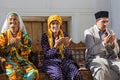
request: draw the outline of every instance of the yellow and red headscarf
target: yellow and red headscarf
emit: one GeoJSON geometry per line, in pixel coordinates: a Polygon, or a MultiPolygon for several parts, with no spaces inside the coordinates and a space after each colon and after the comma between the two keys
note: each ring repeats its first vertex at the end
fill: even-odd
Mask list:
{"type": "Polygon", "coordinates": [[[60,24],[61,26],[62,24],[62,18],[58,15],[51,15],[48,19],[48,27],[50,27],[50,23],[55,20],[57,20],[60,24]]]}
{"type": "MultiPolygon", "coordinates": [[[[56,20],[57,21],[61,24],[59,25],[62,25],[62,18],[58,15],[51,15],[48,19],[48,25],[47,23],[48,27],[48,39],[50,47],[51,49],[53,47],[53,43],[52,32],[50,29],[50,26],[51,22],[56,20]]],[[[63,50],[64,50],[63,46],[65,46],[63,44],[59,46],[59,50],[62,58],[64,58],[63,50]]],[[[60,29],[59,34],[58,33],[59,38],[64,37],[64,35],[62,29],[60,29]]]]}

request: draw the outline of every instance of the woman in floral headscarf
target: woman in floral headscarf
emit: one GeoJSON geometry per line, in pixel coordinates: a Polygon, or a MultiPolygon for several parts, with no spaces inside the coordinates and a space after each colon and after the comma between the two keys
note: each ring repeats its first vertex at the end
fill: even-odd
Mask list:
{"type": "Polygon", "coordinates": [[[72,56],[70,52],[72,52],[69,49],[69,45],[71,41],[71,39],[65,35],[64,36],[63,32],[61,28],[62,24],[62,18],[58,15],[51,15],[48,19],[48,34],[43,34],[42,36],[41,43],[44,53],[45,57],[44,55],[43,68],[43,70],[49,75],[50,79],[51,80],[81,80],[81,77],[79,72],[76,66],[75,67],[75,63],[73,59],[72,61],[72,56]]]}
{"type": "Polygon", "coordinates": [[[0,59],[3,63],[5,67],[6,73],[7,77],[8,75],[9,80],[38,80],[38,71],[31,62],[30,63],[28,59],[28,55],[31,51],[31,42],[30,38],[27,34],[25,27],[21,18],[18,14],[14,12],[10,12],[10,14],[9,12],[2,28],[0,36],[0,57],[1,55],[0,59]]]}

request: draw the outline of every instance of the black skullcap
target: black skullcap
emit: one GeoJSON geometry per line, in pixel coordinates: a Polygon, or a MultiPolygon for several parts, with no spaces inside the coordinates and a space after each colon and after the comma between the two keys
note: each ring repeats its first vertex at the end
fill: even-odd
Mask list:
{"type": "Polygon", "coordinates": [[[104,17],[108,18],[109,16],[109,15],[108,11],[100,11],[96,13],[95,12],[95,17],[96,19],[104,17]]]}

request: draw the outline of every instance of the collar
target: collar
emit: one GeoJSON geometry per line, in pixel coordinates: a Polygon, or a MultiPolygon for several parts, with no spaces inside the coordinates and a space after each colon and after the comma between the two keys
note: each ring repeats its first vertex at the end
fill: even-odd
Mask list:
{"type": "Polygon", "coordinates": [[[94,27],[97,33],[98,32],[99,34],[100,30],[99,30],[97,25],[94,25],[94,27]]]}

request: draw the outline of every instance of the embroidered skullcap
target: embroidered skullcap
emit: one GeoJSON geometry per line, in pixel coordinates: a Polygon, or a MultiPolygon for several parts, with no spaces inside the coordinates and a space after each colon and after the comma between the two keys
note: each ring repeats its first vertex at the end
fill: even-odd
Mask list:
{"type": "Polygon", "coordinates": [[[96,19],[104,17],[108,18],[109,16],[109,15],[108,11],[100,11],[96,13],[95,12],[95,17],[96,19]]]}
{"type": "Polygon", "coordinates": [[[57,20],[60,24],[61,26],[62,24],[62,18],[58,15],[51,15],[48,19],[48,27],[49,27],[51,22],[55,20],[57,20]]]}

